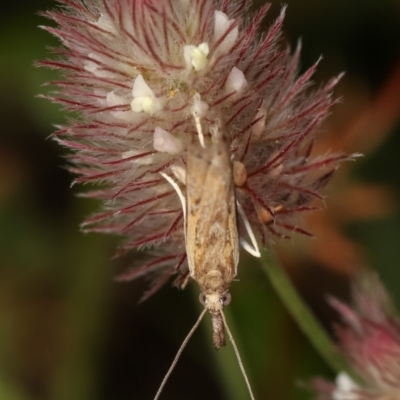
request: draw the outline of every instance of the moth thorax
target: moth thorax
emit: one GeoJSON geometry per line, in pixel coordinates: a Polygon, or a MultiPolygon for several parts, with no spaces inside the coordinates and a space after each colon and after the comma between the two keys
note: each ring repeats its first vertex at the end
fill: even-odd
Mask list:
{"type": "Polygon", "coordinates": [[[197,281],[200,287],[201,291],[207,295],[209,294],[213,294],[217,293],[221,294],[228,290],[229,286],[229,283],[225,281],[223,276],[221,272],[217,270],[212,270],[214,271],[210,271],[202,276],[197,278],[197,281]]]}

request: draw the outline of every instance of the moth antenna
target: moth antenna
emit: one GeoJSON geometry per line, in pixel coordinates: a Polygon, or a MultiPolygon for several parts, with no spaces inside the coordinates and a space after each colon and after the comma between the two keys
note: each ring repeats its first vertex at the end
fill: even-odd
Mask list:
{"type": "Polygon", "coordinates": [[[251,400],[255,400],[249,381],[244,368],[239,352],[231,332],[229,328],[224,314],[222,308],[221,310],[221,314],[223,322],[223,323],[228,334],[228,336],[231,342],[241,371],[248,389],[250,396],[251,400]]]}
{"type": "Polygon", "coordinates": [[[163,172],[160,172],[160,176],[161,175],[166,179],[168,183],[170,183],[177,193],[181,202],[182,207],[183,211],[184,218],[185,224],[186,222],[186,201],[185,197],[182,192],[178,184],[168,175],[163,172]]]}
{"type": "Polygon", "coordinates": [[[161,384],[154,398],[154,400],[160,399],[159,398],[159,397],[168,379],[176,365],[185,347],[195,331],[198,327],[208,308],[204,308],[198,319],[184,340],[175,357],[172,363],[161,384]]]}
{"type": "Polygon", "coordinates": [[[259,258],[261,256],[256,239],[250,224],[244,211],[239,201],[236,201],[237,207],[238,212],[242,219],[248,234],[252,243],[252,245],[249,244],[245,239],[241,237],[240,239],[240,243],[243,248],[252,255],[259,258]]]}
{"type": "Polygon", "coordinates": [[[205,144],[204,137],[202,130],[202,128],[200,118],[196,112],[194,110],[193,115],[199,139],[199,141],[202,147],[205,148],[205,144]]]}

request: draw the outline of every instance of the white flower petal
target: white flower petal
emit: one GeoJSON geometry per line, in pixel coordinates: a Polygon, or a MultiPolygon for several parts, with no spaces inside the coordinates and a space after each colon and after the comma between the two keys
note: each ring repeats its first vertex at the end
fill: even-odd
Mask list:
{"type": "Polygon", "coordinates": [[[209,46],[207,42],[202,42],[197,48],[198,52],[205,56],[208,56],[209,52],[209,46]]]}
{"type": "Polygon", "coordinates": [[[134,98],[131,102],[131,107],[132,111],[136,113],[143,112],[147,113],[151,115],[152,115],[158,111],[162,110],[163,106],[163,102],[160,100],[154,97],[148,96],[142,96],[144,97],[140,97],[134,98]]]}
{"type": "Polygon", "coordinates": [[[247,81],[242,71],[236,67],[233,67],[231,71],[228,76],[227,80],[225,84],[225,89],[226,93],[230,93],[235,92],[237,93],[230,99],[234,99],[243,92],[247,85],[247,81]]]}
{"type": "Polygon", "coordinates": [[[135,79],[133,85],[132,91],[132,95],[134,98],[139,97],[150,96],[155,97],[155,95],[144,79],[142,75],[138,75],[135,79]]]}
{"type": "Polygon", "coordinates": [[[153,144],[154,149],[160,152],[164,152],[172,154],[176,154],[182,152],[183,148],[181,141],[169,132],[157,126],[154,133],[153,144]]]}
{"type": "Polygon", "coordinates": [[[336,388],[331,395],[334,400],[359,400],[359,396],[353,391],[359,389],[355,382],[351,379],[349,375],[343,372],[340,372],[336,379],[336,388]]]}
{"type": "Polygon", "coordinates": [[[131,107],[132,111],[137,112],[145,112],[151,115],[163,108],[163,100],[156,97],[154,93],[144,80],[142,75],[138,75],[135,79],[132,90],[133,101],[132,99],[131,103],[131,107]]]}
{"type": "Polygon", "coordinates": [[[214,37],[216,41],[221,37],[222,37],[225,32],[229,27],[230,23],[229,19],[227,15],[221,11],[216,10],[214,13],[214,37]]]}
{"type": "Polygon", "coordinates": [[[143,111],[147,113],[152,114],[156,111],[157,111],[159,107],[158,107],[155,97],[145,96],[140,98],[142,101],[142,105],[143,111]]]}
{"type": "MultiPolygon", "coordinates": [[[[236,20],[234,19],[229,20],[228,16],[224,13],[220,11],[215,11],[214,16],[214,43],[218,42],[221,38],[232,25],[236,20]]],[[[217,53],[221,53],[225,54],[230,50],[236,41],[238,37],[238,26],[231,29],[227,35],[223,40],[218,46],[217,53]]]]}
{"type": "Polygon", "coordinates": [[[186,63],[187,70],[191,70],[193,67],[197,71],[203,70],[208,64],[209,45],[205,41],[198,46],[188,45],[184,46],[183,50],[184,54],[184,58],[186,63]]]}
{"type": "Polygon", "coordinates": [[[209,108],[209,105],[205,102],[201,100],[201,97],[199,93],[196,93],[193,97],[193,112],[197,114],[196,115],[200,117],[204,117],[206,115],[209,108]]]}
{"type": "Polygon", "coordinates": [[[136,98],[131,101],[131,107],[132,111],[138,113],[143,111],[143,99],[141,98],[136,98]]]}

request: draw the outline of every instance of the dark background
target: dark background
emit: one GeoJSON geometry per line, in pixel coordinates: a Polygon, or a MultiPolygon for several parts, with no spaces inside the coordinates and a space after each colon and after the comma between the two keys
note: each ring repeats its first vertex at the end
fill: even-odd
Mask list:
{"type": "MultiPolygon", "coordinates": [[[[83,188],[70,187],[72,176],[63,169],[65,151],[49,138],[56,124],[65,123],[66,115],[60,108],[34,96],[50,89],[42,85],[56,76],[51,71],[33,68],[33,62],[50,56],[46,46],[58,45],[56,40],[37,26],[48,23],[36,13],[55,6],[54,0],[2,1],[0,16],[0,388],[0,400],[121,400],[152,399],[180,344],[200,312],[195,285],[182,292],[166,286],[146,303],[137,304],[145,285],[142,281],[125,284],[115,283],[112,278],[136,255],[112,260],[117,238],[79,232],[79,223],[98,206],[97,202],[75,197],[83,188]]],[[[286,41],[293,47],[301,36],[303,45],[302,68],[308,67],[323,53],[324,58],[315,77],[316,86],[342,71],[347,72],[334,93],[343,99],[320,129],[320,141],[315,151],[340,150],[364,153],[365,157],[344,166],[327,189],[326,209],[309,218],[306,225],[318,238],[311,240],[299,237],[278,246],[279,256],[301,292],[327,328],[337,316],[326,306],[325,295],[329,293],[348,299],[349,278],[365,267],[376,269],[398,303],[400,299],[400,217],[399,213],[400,163],[400,0],[288,0],[288,10],[284,28],[286,41]]],[[[273,292],[257,261],[243,254],[239,272],[240,282],[232,287],[233,301],[227,312],[257,399],[309,399],[312,395],[297,385],[319,374],[332,379],[333,375],[294,324],[273,292]]],[[[240,400],[248,398],[230,347],[217,353],[212,348],[208,317],[189,344],[165,389],[162,399],[215,399],[240,400]]],[[[274,1],[265,23],[266,28],[279,13],[280,1],[274,1]]]]}

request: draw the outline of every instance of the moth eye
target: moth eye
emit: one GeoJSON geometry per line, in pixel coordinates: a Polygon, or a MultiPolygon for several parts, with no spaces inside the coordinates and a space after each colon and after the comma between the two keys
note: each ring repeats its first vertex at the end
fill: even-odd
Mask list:
{"type": "Polygon", "coordinates": [[[206,305],[207,301],[206,297],[204,293],[200,293],[199,298],[199,300],[202,305],[206,305]]]}
{"type": "Polygon", "coordinates": [[[219,299],[222,305],[227,306],[231,301],[231,296],[229,292],[226,293],[219,298],[221,299],[219,299]]]}

